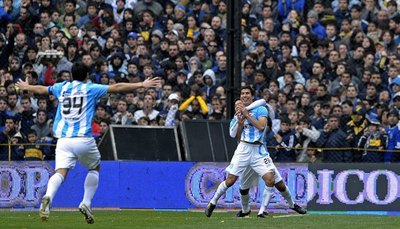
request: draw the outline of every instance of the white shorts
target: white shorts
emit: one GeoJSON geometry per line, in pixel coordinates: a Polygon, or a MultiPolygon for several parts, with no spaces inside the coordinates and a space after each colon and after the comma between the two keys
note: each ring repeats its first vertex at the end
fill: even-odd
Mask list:
{"type": "Polygon", "coordinates": [[[235,152],[230,164],[226,169],[227,173],[237,176],[241,176],[247,167],[251,167],[259,176],[262,176],[268,172],[267,168],[264,163],[263,159],[267,153],[263,145],[258,145],[240,142],[235,152]]]}
{"type": "MultiPolygon", "coordinates": [[[[248,167],[243,173],[241,177],[240,178],[240,189],[245,190],[255,186],[258,186],[260,176],[250,167],[248,167]]],[[[266,166],[268,171],[268,172],[272,172],[274,175],[275,184],[283,180],[278,170],[269,156],[265,156],[262,160],[265,162],[264,166],[266,166]]]]}
{"type": "Polygon", "coordinates": [[[89,169],[95,169],[100,163],[100,153],[95,142],[94,138],[88,137],[78,137],[74,138],[60,138],[57,143],[56,150],[55,165],[55,169],[68,168],[73,168],[75,165],[77,160],[83,165],[89,169]]]}

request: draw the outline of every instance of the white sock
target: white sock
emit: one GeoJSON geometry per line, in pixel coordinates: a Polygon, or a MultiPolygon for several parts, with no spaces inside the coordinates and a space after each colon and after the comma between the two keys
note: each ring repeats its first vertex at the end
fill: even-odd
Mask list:
{"type": "Polygon", "coordinates": [[[288,203],[290,208],[293,208],[294,206],[294,202],[292,198],[291,193],[290,193],[288,188],[286,185],[286,189],[283,193],[282,191],[281,194],[285,199],[288,203]]]}
{"type": "Polygon", "coordinates": [[[84,196],[82,201],[81,204],[85,204],[86,206],[90,208],[91,204],[91,202],[97,190],[99,181],[99,172],[95,170],[90,170],[87,175],[85,180],[84,187],[84,196]]]}
{"type": "Polygon", "coordinates": [[[225,194],[225,193],[228,188],[225,181],[223,181],[218,187],[217,191],[216,192],[210,202],[215,205],[216,205],[220,197],[224,194],[225,194]]]}
{"type": "Polygon", "coordinates": [[[249,204],[250,195],[248,194],[244,195],[241,195],[241,202],[242,208],[242,212],[245,213],[249,212],[250,209],[249,204]]]}
{"type": "Polygon", "coordinates": [[[56,172],[56,173],[52,175],[48,182],[47,188],[45,196],[47,196],[50,198],[50,202],[52,202],[59,188],[63,182],[64,180],[64,176],[59,173],[56,172]]]}
{"type": "Polygon", "coordinates": [[[265,186],[264,190],[263,191],[263,197],[260,209],[258,214],[261,214],[267,210],[264,209],[266,209],[273,195],[273,187],[271,187],[265,186]]]}

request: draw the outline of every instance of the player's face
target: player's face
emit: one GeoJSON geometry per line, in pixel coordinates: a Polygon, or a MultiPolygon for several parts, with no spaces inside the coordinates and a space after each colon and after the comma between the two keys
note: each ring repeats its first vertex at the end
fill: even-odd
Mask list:
{"type": "Polygon", "coordinates": [[[242,91],[241,89],[240,95],[240,99],[245,107],[246,106],[247,106],[251,104],[254,98],[250,89],[243,89],[242,91]]]}

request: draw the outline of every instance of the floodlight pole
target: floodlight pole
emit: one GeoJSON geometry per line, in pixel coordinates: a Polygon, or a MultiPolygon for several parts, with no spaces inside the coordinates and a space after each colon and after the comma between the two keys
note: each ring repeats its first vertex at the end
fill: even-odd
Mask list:
{"type": "Polygon", "coordinates": [[[227,73],[226,78],[227,100],[227,118],[228,120],[232,118],[234,114],[234,101],[238,94],[238,90],[240,86],[241,82],[241,22],[241,0],[228,0],[227,3],[227,54],[227,73]]]}

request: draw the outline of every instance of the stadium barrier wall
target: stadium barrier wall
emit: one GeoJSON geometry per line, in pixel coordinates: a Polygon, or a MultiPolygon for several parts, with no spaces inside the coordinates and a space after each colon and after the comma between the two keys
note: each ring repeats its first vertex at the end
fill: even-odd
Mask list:
{"type": "Polygon", "coordinates": [[[182,161],[178,136],[177,127],[142,126],[122,125],[110,125],[109,131],[105,135],[99,143],[99,150],[101,154],[102,160],[130,160],[153,161],[182,161]]]}
{"type": "Polygon", "coordinates": [[[109,130],[102,139],[99,144],[99,149],[103,160],[130,160],[153,161],[184,161],[207,162],[230,162],[237,145],[237,141],[229,136],[229,122],[225,121],[201,120],[183,120],[181,128],[171,127],[138,126],[126,125],[110,125],[109,130]]]}
{"type": "Polygon", "coordinates": [[[229,162],[233,156],[235,150],[237,146],[237,141],[229,136],[229,121],[199,120],[183,120],[181,127],[182,143],[185,153],[184,157],[186,161],[203,162],[229,162]]]}
{"type": "MultiPolygon", "coordinates": [[[[113,161],[104,161],[102,165],[98,191],[93,201],[93,207],[104,208],[189,209],[204,208],[214,193],[219,183],[224,179],[226,163],[163,162],[113,161]]],[[[399,169],[397,164],[276,164],[287,184],[296,202],[312,211],[396,211],[400,210],[399,199],[399,169]]],[[[40,162],[0,162],[0,208],[38,208],[40,199],[44,194],[47,182],[53,171],[54,163],[40,162]]],[[[87,170],[78,164],[69,174],[53,202],[53,207],[66,208],[76,208],[80,202],[83,194],[83,185],[87,170]]],[[[239,181],[219,200],[219,207],[230,209],[240,208],[239,187],[239,181]]],[[[250,191],[251,208],[258,208],[261,200],[263,185],[260,180],[259,186],[250,191]]],[[[275,194],[268,208],[282,210],[286,208],[286,203],[280,194],[275,194]]]]}

